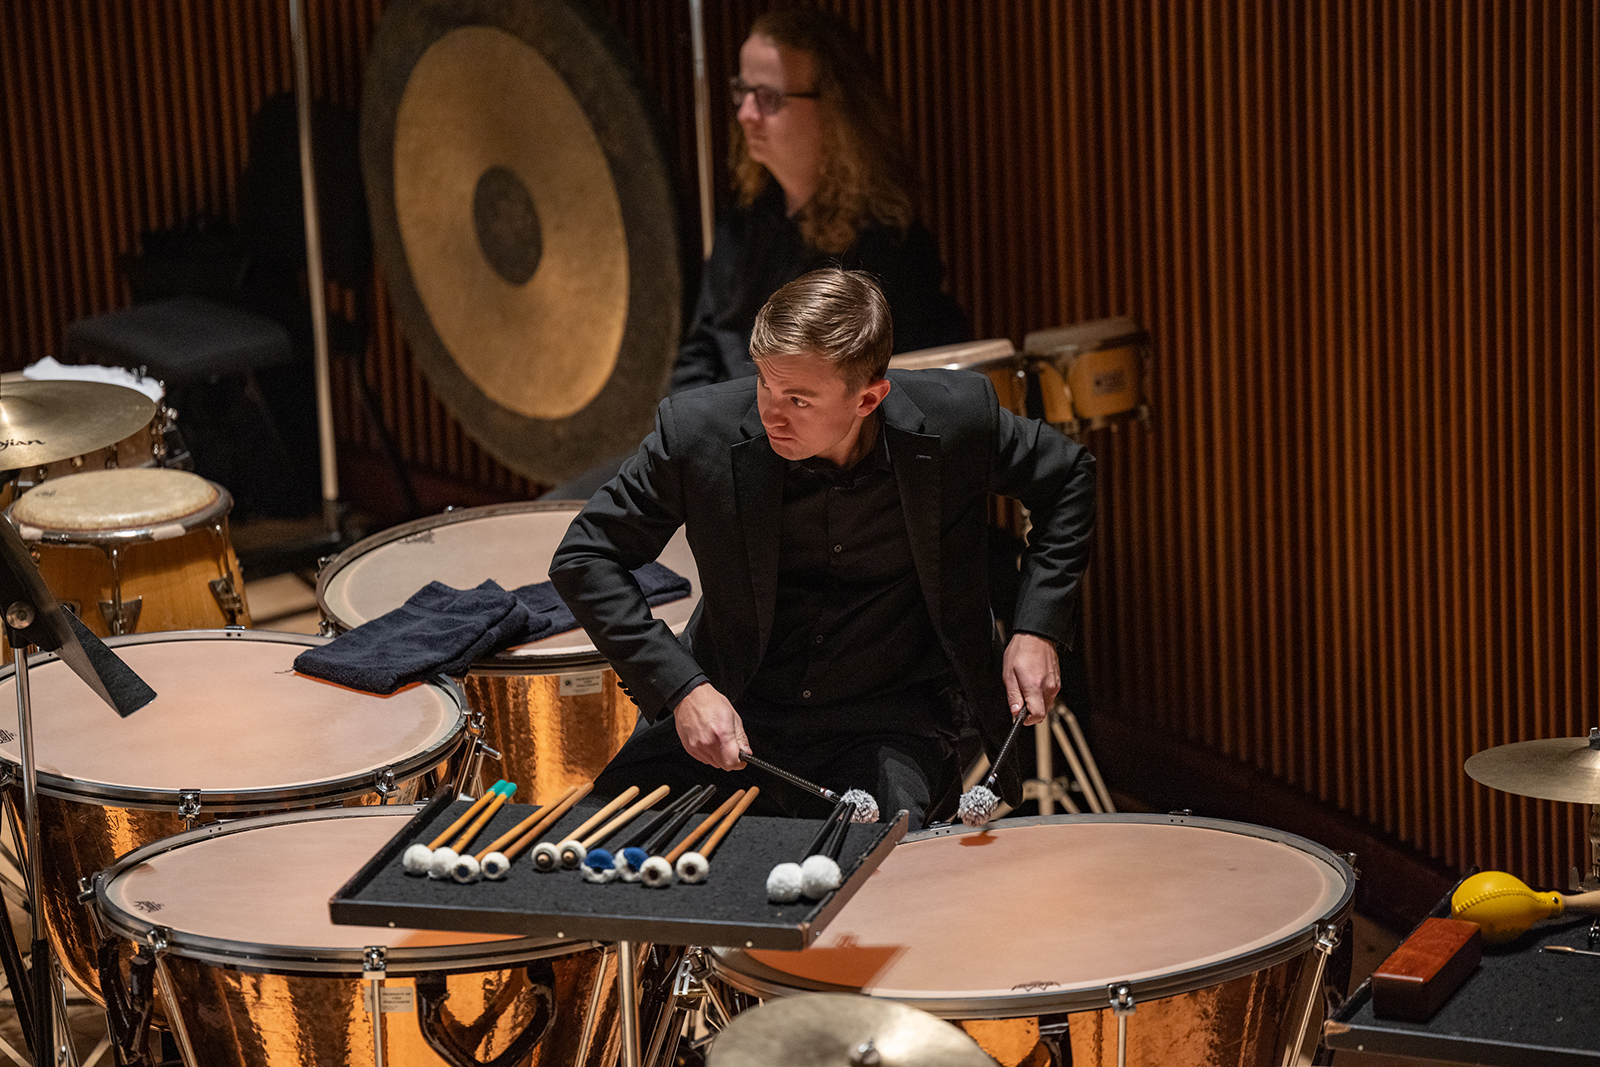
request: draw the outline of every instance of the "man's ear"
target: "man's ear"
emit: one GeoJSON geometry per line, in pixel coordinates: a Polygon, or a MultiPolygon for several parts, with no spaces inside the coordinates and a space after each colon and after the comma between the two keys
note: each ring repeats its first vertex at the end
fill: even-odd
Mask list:
{"type": "Polygon", "coordinates": [[[880,378],[866,386],[859,398],[857,414],[860,418],[872,413],[880,405],[891,389],[891,382],[886,378],[880,378]]]}

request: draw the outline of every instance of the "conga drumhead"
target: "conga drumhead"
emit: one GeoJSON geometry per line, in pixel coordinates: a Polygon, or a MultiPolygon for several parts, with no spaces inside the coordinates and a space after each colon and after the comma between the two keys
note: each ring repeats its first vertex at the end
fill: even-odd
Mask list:
{"type": "Polygon", "coordinates": [[[48,480],[25,493],[11,509],[17,523],[47,531],[93,534],[111,531],[137,531],[168,524],[176,525],[175,533],[212,517],[225,493],[206,479],[185,471],[157,468],[142,468],[87,472],[48,480]]]}
{"type": "MultiPolygon", "coordinates": [[[[392,767],[400,779],[446,757],[463,737],[464,711],[455,688],[429,683],[413,685],[386,697],[359,692],[295,673],[294,657],[323,639],[242,632],[196,631],[111,639],[106,643],[158,693],[155,700],[125,719],[112,712],[58,659],[34,665],[29,674],[36,758],[42,791],[71,798],[87,796],[170,806],[180,790],[201,790],[208,809],[257,805],[267,801],[371,791],[375,770],[392,767]]],[[[14,667],[0,674],[0,700],[15,705],[14,667]]],[[[0,758],[20,764],[20,741],[6,732],[0,758]]]]}
{"type": "Polygon", "coordinates": [[[890,358],[890,369],[920,370],[925,369],[962,369],[979,370],[992,363],[1013,360],[1016,350],[1009,340],[1002,338],[946,345],[899,354],[890,358]]]}
{"type": "Polygon", "coordinates": [[[1348,907],[1354,883],[1348,868],[1318,846],[1271,830],[1215,820],[1178,820],[1152,816],[1066,817],[1030,820],[985,832],[935,832],[904,840],[837,916],[812,948],[797,952],[750,951],[725,954],[718,965],[761,986],[866,993],[957,1017],[1007,1017],[1034,1011],[1105,1008],[1107,985],[1128,981],[1137,999],[1163,997],[1206,987],[1298,955],[1313,941],[1316,924],[1348,907]]]}
{"type": "Polygon", "coordinates": [[[528,941],[499,935],[339,925],[330,921],[328,901],[360,867],[404,827],[416,809],[408,806],[397,811],[332,811],[250,819],[227,825],[225,832],[193,831],[155,843],[124,859],[97,879],[97,904],[121,934],[138,936],[141,923],[159,924],[172,932],[175,952],[206,957],[205,947],[279,960],[310,952],[325,963],[344,955],[343,969],[358,968],[363,947],[376,945],[399,950],[528,941]]]}
{"type": "MultiPolygon", "coordinates": [[[[433,580],[458,589],[470,589],[491,578],[507,590],[548,580],[548,568],[554,553],[580,506],[566,502],[500,505],[456,511],[399,526],[358,543],[334,559],[319,578],[318,597],[324,614],[345,630],[399,608],[410,597],[433,580]]],[[[653,613],[676,633],[683,631],[700,597],[699,575],[682,529],[665,547],[658,561],[691,582],[691,596],[656,607],[653,613]]],[[[501,657],[530,662],[599,656],[597,649],[581,627],[512,649],[501,657]]]]}

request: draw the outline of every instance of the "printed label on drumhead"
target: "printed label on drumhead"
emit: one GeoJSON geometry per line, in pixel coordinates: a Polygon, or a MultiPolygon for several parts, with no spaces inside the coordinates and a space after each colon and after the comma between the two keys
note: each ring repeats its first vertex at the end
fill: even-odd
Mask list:
{"type": "MultiPolygon", "coordinates": [[[[408,986],[390,986],[386,985],[381,988],[381,1003],[383,1013],[415,1013],[415,989],[408,986]]],[[[369,1015],[372,1011],[372,986],[368,983],[364,989],[364,1008],[369,1015]]]]}
{"type": "Polygon", "coordinates": [[[573,674],[564,674],[560,676],[560,693],[563,697],[595,694],[601,692],[603,681],[603,672],[595,671],[573,674]]]}

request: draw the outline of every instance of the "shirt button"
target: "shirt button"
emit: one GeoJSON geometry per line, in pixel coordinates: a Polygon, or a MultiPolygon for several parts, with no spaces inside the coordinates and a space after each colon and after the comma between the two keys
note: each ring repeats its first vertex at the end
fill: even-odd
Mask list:
{"type": "Polygon", "coordinates": [[[820,634],[814,636],[814,644],[818,645],[822,644],[824,640],[824,636],[820,634]]]}
{"type": "Polygon", "coordinates": [[[810,690],[804,690],[802,693],[802,697],[806,699],[810,698],[812,694],[810,690]]]}
{"type": "Polygon", "coordinates": [[[842,552],[842,544],[835,544],[832,549],[835,554],[842,552]]]}

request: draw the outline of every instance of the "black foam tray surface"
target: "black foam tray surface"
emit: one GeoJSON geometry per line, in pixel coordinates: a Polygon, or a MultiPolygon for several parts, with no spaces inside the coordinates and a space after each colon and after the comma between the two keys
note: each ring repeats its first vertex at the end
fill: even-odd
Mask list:
{"type": "MultiPolygon", "coordinates": [[[[330,915],[335,924],[403,927],[557,938],[770,949],[800,949],[809,945],[906,832],[907,818],[902,811],[892,822],[850,825],[839,860],[844,884],[821,900],[779,904],[767,901],[766,879],[776,863],[798,861],[823,824],[821,820],[743,816],[712,854],[708,878],[698,885],[676,882],[665,888],[651,888],[637,882],[589,883],[575,870],[542,873],[531,864],[531,848],[518,857],[505,879],[464,884],[405,873],[401,860],[407,846],[429,842],[471,805],[468,800],[439,798],[427,806],[357,872],[330,900],[330,915]]],[[[478,836],[471,847],[479,850],[537,810],[533,805],[505,804],[478,836]]],[[[565,814],[541,839],[558,843],[600,807],[601,801],[584,801],[565,814]]],[[[675,838],[674,843],[696,826],[704,815],[696,815],[675,838]]]]}

